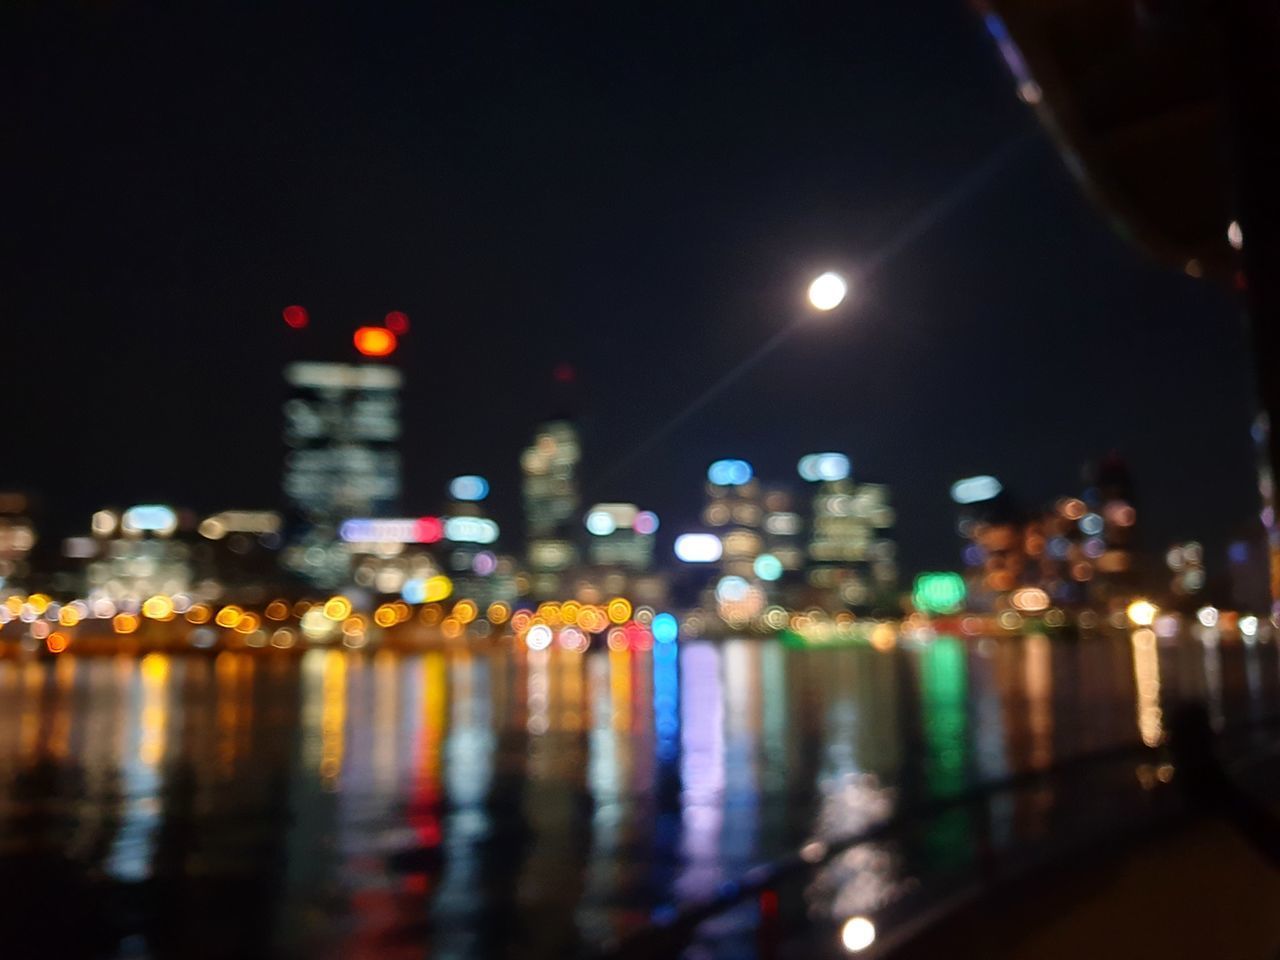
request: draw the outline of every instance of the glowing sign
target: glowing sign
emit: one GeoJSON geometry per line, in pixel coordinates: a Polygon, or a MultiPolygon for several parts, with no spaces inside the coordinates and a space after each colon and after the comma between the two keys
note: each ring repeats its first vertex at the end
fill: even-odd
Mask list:
{"type": "Polygon", "coordinates": [[[802,479],[810,482],[843,480],[849,477],[851,469],[849,458],[842,453],[818,453],[806,455],[798,462],[798,472],[802,479]]]}
{"type": "Polygon", "coordinates": [[[913,602],[917,610],[932,614],[947,614],[957,612],[962,606],[966,597],[966,591],[963,579],[959,574],[951,572],[923,573],[916,578],[913,591],[913,602]]]}
{"type": "Polygon", "coordinates": [[[675,540],[674,551],[677,558],[687,563],[710,563],[719,560],[723,551],[723,546],[719,538],[712,534],[701,533],[682,534],[675,540]]]}
{"type": "Polygon", "coordinates": [[[449,517],[444,522],[444,537],[453,542],[489,544],[497,541],[499,530],[497,523],[487,518],[465,517],[449,517]]]}
{"type": "Polygon", "coordinates": [[[488,496],[490,488],[488,481],[483,476],[473,475],[464,475],[455,478],[450,482],[449,489],[450,496],[455,500],[464,501],[478,501],[483,500],[488,496]]]}
{"type": "Polygon", "coordinates": [[[167,535],[177,529],[177,516],[169,506],[158,504],[145,504],[135,506],[125,511],[122,518],[122,529],[127,532],[154,532],[167,535]]]}
{"type": "Polygon", "coordinates": [[[751,465],[744,460],[734,459],[717,460],[709,466],[707,473],[707,477],[710,483],[720,486],[731,486],[745,484],[751,480],[753,472],[751,465]]]}
{"type": "Polygon", "coordinates": [[[962,479],[951,486],[951,497],[957,504],[969,504],[988,501],[1000,494],[1003,488],[999,481],[991,476],[983,475],[962,479]]]}
{"type": "Polygon", "coordinates": [[[346,543],[436,543],[443,537],[444,527],[438,517],[422,517],[414,519],[378,519],[358,518],[344,521],[339,529],[339,537],[346,543]]]}

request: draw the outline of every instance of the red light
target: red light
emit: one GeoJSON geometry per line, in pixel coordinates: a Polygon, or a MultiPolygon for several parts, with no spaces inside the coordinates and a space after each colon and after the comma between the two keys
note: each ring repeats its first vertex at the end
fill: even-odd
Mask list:
{"type": "Polygon", "coordinates": [[[283,309],[283,317],[286,324],[293,329],[301,329],[307,326],[309,322],[309,314],[305,307],[298,305],[290,305],[283,309]]]}
{"type": "Polygon", "coordinates": [[[386,328],[365,326],[358,328],[354,334],[353,341],[358,352],[367,357],[385,357],[394,352],[397,347],[397,339],[395,334],[386,328]]]}
{"type": "Polygon", "coordinates": [[[409,318],[403,311],[392,311],[387,313],[384,319],[384,324],[387,329],[399,336],[406,334],[409,330],[409,318]]]}
{"type": "Polygon", "coordinates": [[[553,376],[554,380],[560,383],[570,383],[574,381],[576,373],[573,367],[569,362],[561,362],[554,367],[553,372],[553,376]]]}
{"type": "Polygon", "coordinates": [[[420,517],[416,522],[416,542],[425,544],[439,542],[443,536],[443,522],[437,517],[420,517]]]}

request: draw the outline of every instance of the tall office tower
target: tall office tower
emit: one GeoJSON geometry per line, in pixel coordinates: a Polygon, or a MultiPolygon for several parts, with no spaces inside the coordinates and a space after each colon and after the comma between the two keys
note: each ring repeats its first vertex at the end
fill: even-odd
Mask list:
{"type": "Polygon", "coordinates": [[[521,457],[522,487],[526,526],[526,559],[528,570],[530,594],[539,599],[559,597],[564,590],[566,573],[578,560],[576,521],[579,505],[576,474],[581,454],[577,430],[568,420],[556,420],[541,425],[531,446],[525,449],[521,457]]]}
{"type": "Polygon", "coordinates": [[[764,516],[760,485],[749,462],[737,459],[722,459],[711,464],[707,472],[707,503],[703,512],[703,522],[714,531],[721,543],[718,578],[714,585],[714,607],[722,618],[732,626],[742,626],[761,613],[767,604],[768,593],[756,572],[756,562],[764,552],[764,541],[761,532],[764,516]]]}
{"type": "Polygon", "coordinates": [[[398,442],[400,437],[399,398],[402,376],[399,370],[385,365],[320,362],[298,362],[287,365],[284,376],[292,391],[284,407],[286,452],[283,487],[297,528],[292,545],[283,553],[286,566],[318,586],[339,586],[349,577],[350,555],[336,534],[343,519],[386,516],[394,511],[401,490],[398,442]]]}
{"type": "Polygon", "coordinates": [[[13,592],[20,592],[25,586],[29,573],[28,556],[36,541],[35,527],[28,514],[28,499],[24,494],[11,492],[0,492],[0,596],[13,592]]]}
{"type": "Polygon", "coordinates": [[[801,458],[798,469],[801,478],[816,485],[813,498],[808,557],[807,582],[818,593],[819,601],[830,609],[846,607],[862,611],[891,604],[897,579],[896,548],[888,534],[894,523],[894,512],[889,503],[889,488],[883,485],[853,482],[848,457],[837,453],[818,453],[801,458]]]}

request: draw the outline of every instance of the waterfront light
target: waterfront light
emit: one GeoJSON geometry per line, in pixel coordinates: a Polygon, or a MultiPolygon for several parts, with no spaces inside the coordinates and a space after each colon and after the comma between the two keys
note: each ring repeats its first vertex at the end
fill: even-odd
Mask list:
{"type": "Polygon", "coordinates": [[[815,309],[825,312],[832,310],[839,306],[845,299],[848,291],[847,281],[836,272],[825,272],[813,280],[808,289],[808,298],[810,303],[815,309]]]}
{"type": "Polygon", "coordinates": [[[851,918],[844,923],[841,932],[841,940],[844,947],[850,953],[860,952],[871,946],[876,938],[876,930],[874,924],[868,918],[859,916],[851,918]]]}
{"type": "Polygon", "coordinates": [[[1148,600],[1140,599],[1131,602],[1126,611],[1129,620],[1135,625],[1142,627],[1148,627],[1152,625],[1158,612],[1158,608],[1148,600]]]}

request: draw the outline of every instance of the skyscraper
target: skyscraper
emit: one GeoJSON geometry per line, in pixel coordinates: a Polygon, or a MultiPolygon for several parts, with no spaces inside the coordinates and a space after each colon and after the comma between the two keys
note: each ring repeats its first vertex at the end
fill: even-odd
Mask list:
{"type": "Polygon", "coordinates": [[[821,603],[829,608],[847,607],[862,610],[889,603],[897,579],[896,550],[887,533],[896,519],[889,501],[889,488],[881,484],[855,483],[851,477],[848,457],[838,453],[818,453],[801,458],[798,468],[801,478],[816,485],[813,498],[808,555],[807,582],[817,593],[821,603]]]}
{"type": "Polygon", "coordinates": [[[526,525],[526,554],[531,596],[542,598],[558,597],[564,589],[564,573],[578,561],[576,518],[579,508],[577,470],[581,455],[578,433],[573,424],[566,420],[555,420],[540,426],[533,442],[521,455],[522,488],[526,525]]]}
{"type": "Polygon", "coordinates": [[[285,553],[285,564],[317,585],[336,586],[346,580],[350,557],[336,535],[338,525],[345,518],[386,516],[394,510],[400,494],[399,411],[400,370],[385,365],[298,361],[287,366],[284,374],[292,392],[284,407],[286,454],[284,468],[284,489],[296,528],[293,543],[285,553]]]}

